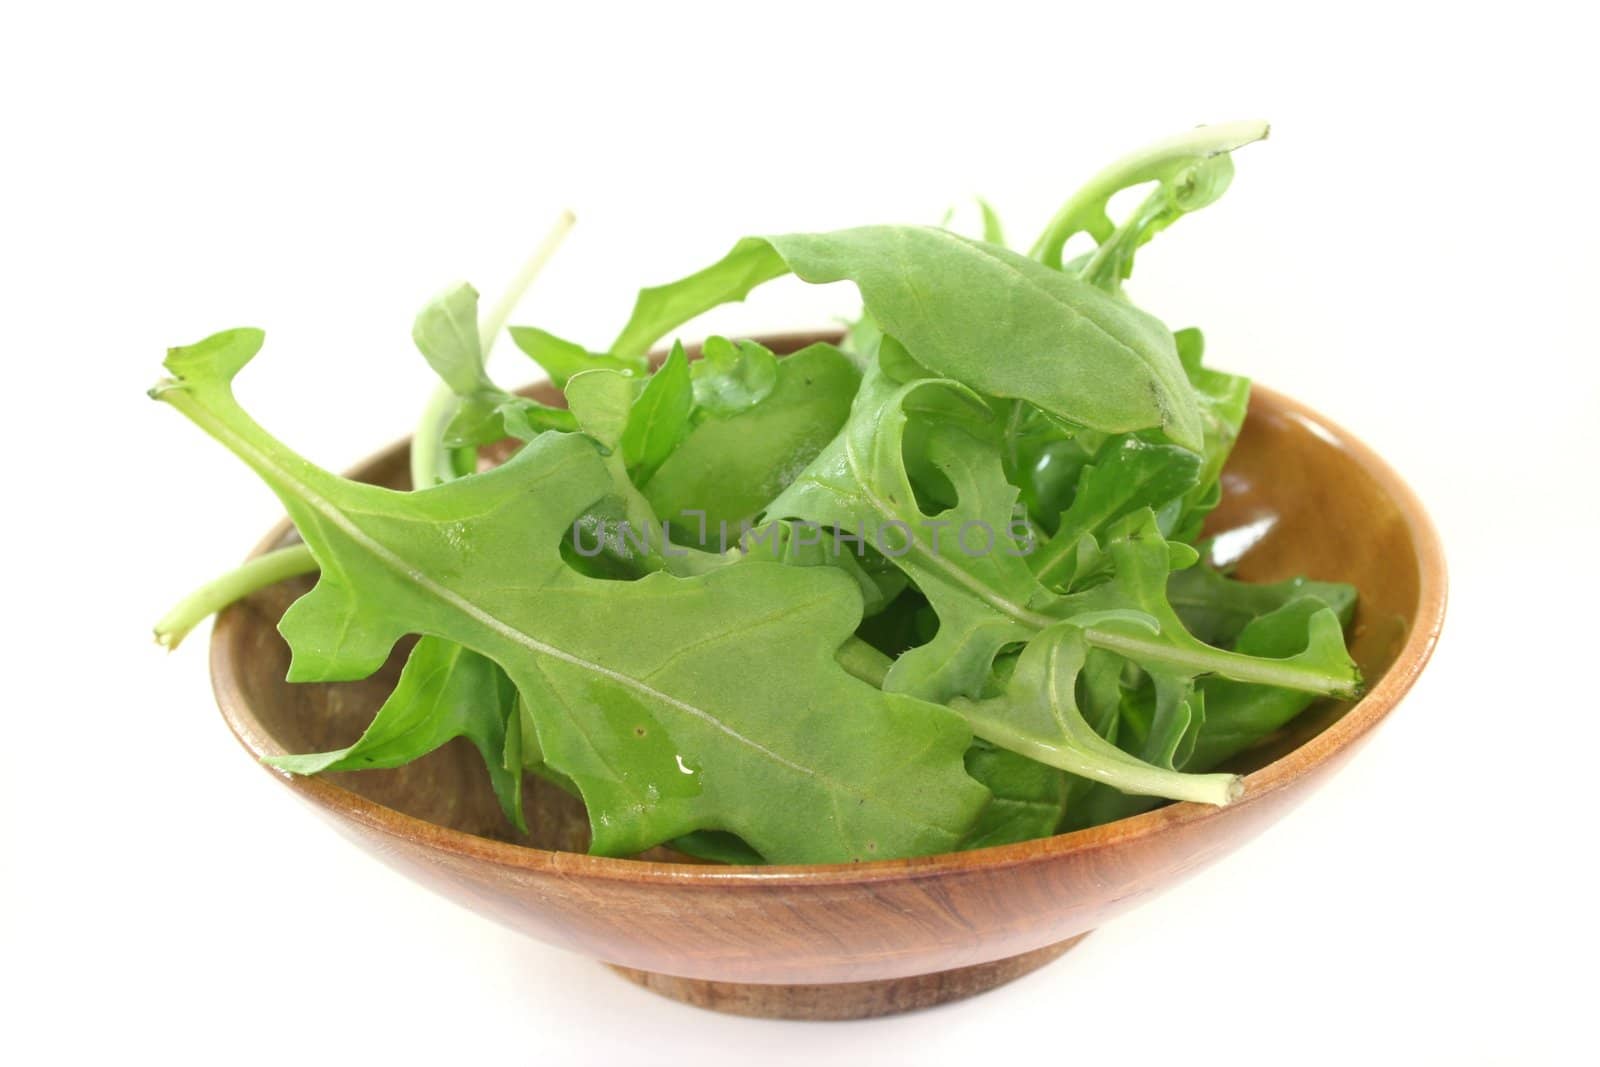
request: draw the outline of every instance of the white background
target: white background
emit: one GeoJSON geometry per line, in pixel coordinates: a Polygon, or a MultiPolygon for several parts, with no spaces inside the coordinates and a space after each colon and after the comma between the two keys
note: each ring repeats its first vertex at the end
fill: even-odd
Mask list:
{"type": "MultiPolygon", "coordinates": [[[[1541,3],[1505,5],[1491,18],[1448,7],[1120,5],[1117,19],[991,2],[972,9],[659,5],[570,17],[456,3],[363,10],[332,4],[33,4],[0,27],[0,251],[5,313],[6,669],[0,791],[0,1061],[23,1063],[154,1052],[176,1061],[317,1062],[368,1055],[396,1062],[966,1063],[1030,1051],[1043,1063],[1572,1062],[1591,1044],[1593,1000],[1597,401],[1595,86],[1590,31],[1541,3]],[[635,288],[701,267],[740,235],[884,221],[924,222],[982,192],[1025,244],[1074,182],[1125,150],[1196,123],[1261,115],[1275,122],[1270,142],[1241,151],[1232,192],[1144,253],[1130,293],[1174,325],[1203,325],[1214,361],[1307,400],[1383,452],[1420,492],[1444,533],[1452,568],[1452,611],[1435,664],[1372,745],[1322,793],[1240,854],[1097,933],[1062,961],[997,993],[927,1013],[860,1024],[786,1024],[718,1017],[666,1001],[435,899],[351,848],[246,761],[213,709],[200,634],[170,658],[148,643],[148,626],[174,596],[236,561],[280,509],[221,448],[145,396],[165,348],[237,324],[265,327],[268,347],[240,384],[245,402],[294,446],[337,469],[407,431],[431,383],[407,336],[418,304],[458,277],[495,291],[561,207],[579,211],[579,229],[515,318],[600,346],[622,320],[635,288]]],[[[816,325],[851,307],[849,291],[778,284],[715,324],[730,329],[816,325]]],[[[532,375],[519,355],[500,351],[494,370],[508,382],[532,375]]]]}

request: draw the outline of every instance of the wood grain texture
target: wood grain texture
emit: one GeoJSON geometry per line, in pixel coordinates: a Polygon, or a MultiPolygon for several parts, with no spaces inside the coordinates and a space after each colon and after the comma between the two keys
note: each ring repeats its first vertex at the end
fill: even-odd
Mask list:
{"type": "MultiPolygon", "coordinates": [[[[1242,845],[1290,809],[1350,757],[1411,687],[1436,643],[1443,620],[1446,579],[1441,546],[1420,504],[1373,452],[1302,405],[1258,386],[1209,531],[1253,529],[1258,535],[1237,566],[1240,577],[1268,582],[1298,574],[1353,583],[1361,593],[1350,645],[1370,687],[1357,703],[1323,702],[1234,762],[1246,774],[1244,798],[1224,809],[1181,802],[1111,824],[1057,837],[957,854],[854,865],[738,868],[694,863],[660,850],[635,860],[588,856],[584,814],[575,800],[531,776],[527,780],[530,833],[520,837],[503,821],[476,753],[462,740],[404,768],[302,778],[263,768],[324,813],[341,832],[397,869],[467,907],[541,940],[613,964],[647,987],[708,1008],[793,1018],[852,1018],[923,1006],[981,991],[1041,965],[1088,931],[1242,845]]],[[[218,703],[231,729],[252,756],[341,748],[358,736],[394,683],[406,646],[372,679],[355,683],[291,685],[284,681],[289,652],[274,628],[285,607],[311,584],[303,578],[265,590],[222,614],[213,633],[211,663],[218,703]]],[[[378,484],[407,487],[403,442],[359,466],[352,475],[378,484]]],[[[767,338],[780,353],[835,333],[767,338]]],[[[280,526],[256,551],[281,545],[292,533],[280,526]]]]}
{"type": "Polygon", "coordinates": [[[914,1011],[987,992],[1034,971],[1055,960],[1086,937],[1088,933],[1014,957],[947,971],[878,981],[797,985],[768,985],[683,978],[611,965],[618,974],[649,990],[700,1008],[745,1016],[822,1021],[853,1020],[914,1011]]]}

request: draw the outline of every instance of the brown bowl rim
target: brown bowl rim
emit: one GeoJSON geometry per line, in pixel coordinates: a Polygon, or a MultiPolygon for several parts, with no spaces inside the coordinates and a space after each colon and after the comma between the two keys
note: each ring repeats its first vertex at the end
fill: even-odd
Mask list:
{"type": "MultiPolygon", "coordinates": [[[[475,861],[534,872],[641,883],[705,885],[804,883],[826,885],[934,878],[970,868],[1000,868],[1044,861],[1070,853],[1099,851],[1185,825],[1227,817],[1305,776],[1371,731],[1413,686],[1436,646],[1445,615],[1447,576],[1441,540],[1416,495],[1389,465],[1360,440],[1305,405],[1266,387],[1254,384],[1250,402],[1299,420],[1349,453],[1395,502],[1416,545],[1419,579],[1417,614],[1408,637],[1394,662],[1373,687],[1335,723],[1284,756],[1244,777],[1244,796],[1225,808],[1183,801],[1103,825],[1024,842],[921,857],[829,865],[738,866],[641,860],[548,850],[491,839],[442,826],[386,807],[321,778],[296,776],[259,762],[263,756],[286,754],[261,725],[243,695],[225,635],[248,618],[241,612],[225,611],[218,619],[211,639],[210,668],[218,705],[232,733],[263,768],[308,800],[368,828],[415,845],[475,861]]],[[[252,550],[252,558],[279,545],[291,527],[285,518],[252,550]]],[[[401,440],[361,461],[351,472],[362,472],[409,441],[401,440]]]]}

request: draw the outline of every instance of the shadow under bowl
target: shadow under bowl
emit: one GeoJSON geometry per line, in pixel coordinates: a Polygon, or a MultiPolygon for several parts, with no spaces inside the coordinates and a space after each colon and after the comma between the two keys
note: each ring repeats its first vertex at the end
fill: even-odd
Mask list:
{"type": "MultiPolygon", "coordinates": [[[[1446,576],[1439,539],[1415,496],[1375,454],[1312,410],[1258,386],[1207,530],[1238,551],[1237,575],[1267,583],[1296,575],[1352,583],[1360,593],[1349,645],[1370,687],[1358,702],[1323,701],[1232,763],[1246,775],[1244,797],[1225,809],[1180,802],[1107,825],[1023,843],[914,859],[831,866],[731,867],[699,863],[660,849],[634,860],[587,856],[588,825],[579,802],[538,778],[526,778],[529,834],[519,835],[503,819],[476,751],[461,739],[401,769],[300,777],[265,768],[383,862],[465,906],[550,944],[598,958],[647,988],[704,1007],[748,1015],[820,1019],[860,1018],[929,1006],[989,989],[1053,960],[1098,925],[1239,847],[1285,813],[1347,760],[1411,687],[1435,646],[1444,615],[1446,576]]],[[[285,608],[312,583],[298,578],[262,591],[222,613],[214,630],[210,661],[219,705],[230,728],[253,757],[341,748],[357,738],[396,681],[409,641],[377,675],[358,683],[290,684],[284,680],[290,655],[275,627],[285,608]]],[[[357,466],[353,478],[399,489],[409,488],[404,441],[357,466]]],[[[837,333],[765,338],[780,354],[837,333]]],[[[261,542],[258,554],[293,538],[286,523],[261,542]]],[[[560,398],[547,384],[528,391],[549,403],[560,398]]]]}

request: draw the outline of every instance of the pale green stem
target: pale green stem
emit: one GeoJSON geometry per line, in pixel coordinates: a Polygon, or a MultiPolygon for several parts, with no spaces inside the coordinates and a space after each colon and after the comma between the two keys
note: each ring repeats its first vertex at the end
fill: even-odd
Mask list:
{"type": "Polygon", "coordinates": [[[503,292],[500,299],[480,318],[480,335],[483,353],[486,360],[495,342],[505,327],[511,315],[533,283],[555,254],[576,223],[575,215],[569,210],[563,210],[543,239],[503,292]]]}
{"type": "Polygon", "coordinates": [[[882,687],[893,661],[885,654],[862,639],[852,635],[836,653],[836,660],[851,675],[878,688],[882,687]]]}
{"type": "Polygon", "coordinates": [[[1065,243],[1077,233],[1088,231],[1100,242],[1114,229],[1105,207],[1116,191],[1149,181],[1165,179],[1190,163],[1241,147],[1267,136],[1268,124],[1262,121],[1244,121],[1197,128],[1153,144],[1114,163],[1095,175],[1063,204],[1030,250],[1031,257],[1059,270],[1065,243]]]}
{"type": "Polygon", "coordinates": [[[449,453],[443,444],[444,434],[459,409],[460,400],[449,387],[441,384],[431,396],[414,433],[409,455],[412,489],[424,489],[451,479],[453,474],[449,461],[449,453]]]}
{"type": "MultiPolygon", "coordinates": [[[[441,384],[428,401],[413,437],[410,452],[410,466],[413,489],[424,489],[453,479],[455,475],[448,450],[444,447],[443,436],[460,407],[461,400],[446,386],[441,384]]],[[[533,253],[514,277],[497,302],[481,317],[479,325],[481,351],[485,361],[515,308],[558,249],[577,220],[571,211],[563,211],[533,253]]]]}
{"type": "Polygon", "coordinates": [[[1341,697],[1354,697],[1360,693],[1359,679],[1341,679],[1321,671],[1282,661],[1255,657],[1207,646],[1192,648],[1176,647],[1151,638],[1091,627],[1084,631],[1084,639],[1092,646],[1115,652],[1137,662],[1160,664],[1191,674],[1214,674],[1235,681],[1341,697]]]}
{"type": "Polygon", "coordinates": [[[290,577],[316,572],[318,566],[308,547],[302,543],[269,552],[250,560],[189,594],[155,624],[154,632],[157,642],[170,650],[176,648],[192,629],[206,618],[245,596],[290,577]]]}
{"type": "MultiPolygon", "coordinates": [[[[1076,775],[1106,784],[1125,793],[1191,801],[1223,807],[1242,796],[1243,784],[1238,776],[1225,773],[1193,774],[1160,768],[1127,755],[1108,743],[1104,743],[1104,750],[1092,754],[1078,751],[1074,746],[1051,744],[1012,728],[1006,723],[985,717],[967,716],[974,734],[1000,747],[1076,775]]],[[[961,714],[968,701],[952,701],[952,708],[961,714]]]]}

